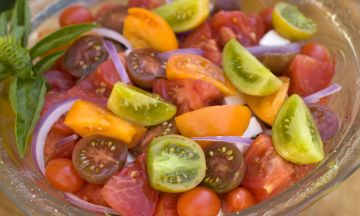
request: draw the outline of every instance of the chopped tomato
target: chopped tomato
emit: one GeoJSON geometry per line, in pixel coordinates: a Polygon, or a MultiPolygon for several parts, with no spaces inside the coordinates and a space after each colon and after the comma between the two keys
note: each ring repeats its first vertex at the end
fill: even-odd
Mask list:
{"type": "Polygon", "coordinates": [[[276,152],[272,144],[271,137],[265,135],[261,135],[257,137],[248,150],[245,155],[246,170],[242,186],[250,190],[257,200],[258,201],[262,201],[268,199],[273,196],[283,191],[291,185],[293,181],[292,176],[294,172],[293,165],[280,157],[276,152]]]}
{"type": "Polygon", "coordinates": [[[261,16],[265,23],[266,27],[266,29],[267,31],[272,29],[273,27],[273,23],[272,18],[273,8],[269,7],[270,8],[264,8],[264,9],[260,11],[259,15],[261,16]]]}
{"type": "Polygon", "coordinates": [[[76,144],[76,141],[62,144],[58,143],[67,136],[58,132],[54,129],[52,129],[48,134],[45,145],[44,149],[45,161],[47,162],[54,159],[59,158],[67,158],[71,159],[72,153],[74,148],[76,144]]]}
{"type": "Polygon", "coordinates": [[[306,55],[310,57],[314,58],[320,61],[329,62],[330,62],[330,58],[331,59],[329,50],[323,45],[319,43],[307,43],[301,50],[301,54],[306,55]]]}
{"type": "Polygon", "coordinates": [[[212,30],[209,22],[207,21],[192,31],[191,32],[182,45],[182,47],[187,48],[199,48],[203,50],[204,52],[203,56],[207,59],[213,63],[218,66],[221,66],[222,62],[222,57],[221,52],[213,36],[212,30]]]}
{"type": "Polygon", "coordinates": [[[158,94],[166,100],[174,104],[178,107],[178,113],[179,115],[184,113],[208,106],[221,104],[223,97],[220,91],[216,87],[209,83],[199,80],[186,79],[178,80],[170,80],[158,79],[154,81],[153,91],[158,94]]]}
{"type": "Polygon", "coordinates": [[[293,164],[294,171],[293,180],[295,182],[296,182],[300,180],[306,176],[314,169],[315,165],[316,164],[299,165],[293,164]]]}
{"type": "Polygon", "coordinates": [[[259,15],[251,14],[245,14],[240,11],[220,11],[214,16],[211,22],[212,28],[216,38],[219,43],[223,46],[231,39],[235,37],[242,45],[246,46],[250,46],[257,45],[260,39],[264,36],[265,32],[265,24],[263,20],[259,15]]]}
{"type": "Polygon", "coordinates": [[[145,155],[140,155],[134,163],[124,168],[119,172],[112,176],[104,186],[102,190],[102,194],[106,202],[121,215],[132,216],[146,216],[153,215],[155,211],[157,202],[159,197],[159,193],[155,190],[151,188],[148,182],[147,171],[146,173],[145,155]]]}
{"type": "Polygon", "coordinates": [[[191,54],[180,54],[171,56],[169,60],[167,65],[166,76],[169,80],[180,79],[199,79],[210,83],[218,88],[223,94],[228,95],[236,95],[236,90],[225,76],[222,70],[218,67],[206,59],[200,56],[191,54]]]}
{"type": "Polygon", "coordinates": [[[103,185],[99,185],[88,183],[86,183],[81,190],[74,194],[83,200],[93,204],[102,206],[109,207],[109,206],[104,199],[101,193],[101,191],[103,187],[103,185]]]}
{"type": "Polygon", "coordinates": [[[93,17],[89,9],[81,5],[73,5],[63,10],[60,15],[60,21],[59,19],[60,24],[62,27],[72,25],[84,23],[89,23],[93,22],[93,17]]]}
{"type": "Polygon", "coordinates": [[[128,6],[131,7],[139,7],[149,9],[154,9],[166,3],[166,1],[164,0],[129,0],[128,6]]]}
{"type": "Polygon", "coordinates": [[[203,108],[190,112],[181,115],[175,118],[176,125],[181,134],[189,138],[193,137],[212,136],[242,136],[244,132],[247,128],[251,117],[251,112],[248,107],[239,105],[225,105],[221,106],[212,106],[203,108]]]}
{"type": "Polygon", "coordinates": [[[130,8],[124,22],[123,34],[127,38],[134,48],[152,48],[159,51],[168,51],[173,50],[178,48],[178,43],[175,34],[168,23],[162,17],[151,11],[145,9],[139,8],[130,8]]]}
{"type": "Polygon", "coordinates": [[[75,79],[69,74],[61,71],[55,70],[51,70],[44,73],[44,76],[47,82],[50,86],[52,91],[65,91],[69,89],[75,85],[75,79]]]}
{"type": "Polygon", "coordinates": [[[95,16],[95,20],[97,20],[102,16],[110,11],[115,8],[122,6],[122,4],[114,3],[105,3],[105,5],[104,3],[96,13],[95,16]]]}
{"type": "Polygon", "coordinates": [[[175,194],[166,193],[162,194],[156,208],[155,215],[153,216],[177,216],[179,215],[177,211],[177,204],[179,196],[179,194],[175,194]]]}
{"type": "Polygon", "coordinates": [[[334,74],[335,70],[335,65],[331,63],[327,62],[322,62],[314,58],[303,55],[297,55],[291,64],[289,70],[288,74],[290,78],[290,87],[289,92],[292,94],[298,94],[302,96],[307,96],[325,88],[330,84],[334,74]]]}

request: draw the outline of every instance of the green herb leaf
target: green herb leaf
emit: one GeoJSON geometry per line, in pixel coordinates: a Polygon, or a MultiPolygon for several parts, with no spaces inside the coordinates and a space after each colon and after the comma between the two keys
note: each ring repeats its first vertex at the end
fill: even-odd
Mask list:
{"type": "Polygon", "coordinates": [[[6,35],[7,33],[7,16],[6,12],[2,12],[0,15],[0,35],[1,37],[6,35]]]}
{"type": "Polygon", "coordinates": [[[28,0],[16,0],[16,2],[14,8],[12,12],[11,21],[11,30],[13,31],[19,26],[23,26],[24,28],[24,32],[23,36],[21,40],[22,42],[22,46],[26,48],[28,40],[31,30],[31,13],[30,8],[28,2],[28,0]]]}
{"type": "Polygon", "coordinates": [[[36,75],[40,75],[44,72],[50,69],[56,62],[60,57],[64,55],[64,51],[59,51],[45,57],[38,62],[33,66],[33,70],[35,74],[36,75]]]}
{"type": "Polygon", "coordinates": [[[22,41],[23,38],[25,33],[25,27],[23,26],[17,26],[16,28],[12,30],[11,35],[13,35],[16,41],[22,41]]]}
{"type": "Polygon", "coordinates": [[[46,84],[45,80],[41,77],[37,77],[36,79],[25,79],[16,78],[15,84],[16,90],[16,98],[14,99],[16,104],[16,123],[15,127],[16,141],[18,148],[20,156],[24,157],[26,150],[28,142],[29,137],[38,120],[39,120],[40,112],[44,103],[46,91],[46,84]]]}
{"type": "Polygon", "coordinates": [[[31,58],[33,59],[51,50],[60,46],[68,44],[70,42],[82,34],[91,30],[97,26],[98,25],[92,24],[82,24],[78,25],[74,25],[66,27],[63,28],[51,34],[40,41],[33,47],[31,48],[30,53],[31,58]]]}
{"type": "Polygon", "coordinates": [[[33,76],[31,59],[29,55],[28,50],[22,47],[20,43],[16,40],[14,36],[7,36],[3,37],[0,37],[0,62],[4,63],[10,66],[11,68],[11,72],[23,79],[27,78],[31,78],[33,76]]]}
{"type": "Polygon", "coordinates": [[[9,88],[9,99],[10,105],[14,113],[16,113],[16,109],[17,105],[16,102],[17,94],[16,96],[17,92],[16,94],[17,88],[17,79],[13,79],[15,80],[12,80],[9,88]]]}

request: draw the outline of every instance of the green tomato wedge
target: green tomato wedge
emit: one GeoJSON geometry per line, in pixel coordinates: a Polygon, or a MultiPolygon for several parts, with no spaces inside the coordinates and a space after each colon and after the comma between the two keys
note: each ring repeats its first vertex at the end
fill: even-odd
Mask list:
{"type": "Polygon", "coordinates": [[[175,32],[184,32],[193,29],[198,26],[206,20],[210,13],[209,8],[210,5],[209,0],[177,0],[170,3],[162,6],[154,10],[154,12],[163,17],[169,24],[174,31],[175,32]]]}
{"type": "Polygon", "coordinates": [[[272,132],[272,138],[274,146],[278,154],[288,161],[298,164],[308,164],[320,162],[324,157],[323,144],[316,125],[314,121],[311,113],[307,106],[299,95],[293,95],[287,99],[282,106],[274,122],[272,132]]]}
{"type": "Polygon", "coordinates": [[[131,122],[146,126],[150,126],[157,125],[164,122],[169,120],[177,113],[177,107],[163,100],[157,95],[149,93],[133,86],[127,85],[123,83],[119,82],[115,84],[108,101],[107,108],[112,111],[116,115],[131,122]]]}
{"type": "Polygon", "coordinates": [[[187,191],[197,186],[204,179],[206,172],[206,162],[204,153],[200,145],[188,138],[178,135],[169,135],[160,137],[154,139],[148,148],[147,155],[147,169],[150,185],[155,189],[162,192],[177,193],[187,191]]]}
{"type": "Polygon", "coordinates": [[[228,42],[224,48],[223,53],[223,68],[227,77],[234,86],[241,92],[249,95],[258,96],[266,96],[271,94],[279,90],[282,84],[282,83],[276,76],[272,74],[270,70],[265,67],[261,62],[249,52],[237,41],[237,40],[233,39],[228,42]]]}

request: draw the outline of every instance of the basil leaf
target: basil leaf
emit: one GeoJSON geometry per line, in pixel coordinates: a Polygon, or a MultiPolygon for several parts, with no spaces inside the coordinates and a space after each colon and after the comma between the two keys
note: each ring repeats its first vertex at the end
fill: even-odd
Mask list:
{"type": "Polygon", "coordinates": [[[10,105],[14,113],[16,113],[16,102],[17,94],[16,96],[17,84],[17,79],[13,79],[11,83],[9,89],[9,99],[10,105]]]}
{"type": "Polygon", "coordinates": [[[13,28],[11,33],[17,41],[21,41],[23,39],[25,32],[25,27],[23,26],[17,26],[14,30],[13,28]]]}
{"type": "Polygon", "coordinates": [[[57,31],[53,33],[52,33],[40,41],[33,47],[31,48],[30,53],[31,58],[33,59],[51,50],[60,46],[68,44],[68,43],[76,38],[82,34],[91,30],[97,26],[98,25],[92,24],[82,24],[78,25],[74,25],[62,28],[57,31]]]}
{"type": "Polygon", "coordinates": [[[31,13],[30,8],[28,4],[28,0],[16,0],[16,2],[14,8],[12,12],[11,20],[11,24],[10,26],[13,32],[18,26],[23,26],[24,28],[24,33],[22,39],[21,39],[23,47],[26,47],[31,30],[31,13]]]}
{"type": "Polygon", "coordinates": [[[48,70],[53,66],[60,57],[64,55],[65,52],[63,51],[59,51],[45,57],[38,62],[33,66],[33,70],[35,74],[35,75],[39,75],[48,70]]]}
{"type": "Polygon", "coordinates": [[[16,78],[16,97],[15,101],[16,105],[16,120],[15,129],[16,141],[18,148],[20,156],[23,158],[25,154],[29,137],[39,118],[42,107],[44,103],[46,90],[46,84],[45,80],[41,77],[37,77],[36,79],[24,79],[16,78]]]}

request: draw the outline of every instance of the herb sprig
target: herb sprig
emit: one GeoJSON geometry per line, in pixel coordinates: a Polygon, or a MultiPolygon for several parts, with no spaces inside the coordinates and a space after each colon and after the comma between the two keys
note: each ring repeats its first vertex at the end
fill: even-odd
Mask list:
{"type": "Polygon", "coordinates": [[[31,14],[29,5],[27,0],[17,0],[12,11],[5,11],[0,13],[0,81],[12,77],[14,77],[9,90],[9,100],[12,108],[16,114],[15,133],[16,141],[20,157],[25,155],[30,136],[39,118],[42,107],[44,103],[47,89],[47,85],[42,73],[50,69],[59,58],[64,55],[64,51],[51,52],[54,49],[67,44],[84,33],[89,31],[97,26],[93,24],[83,24],[71,26],[60,29],[41,40],[30,49],[27,48],[28,40],[31,30],[31,14]]]}

